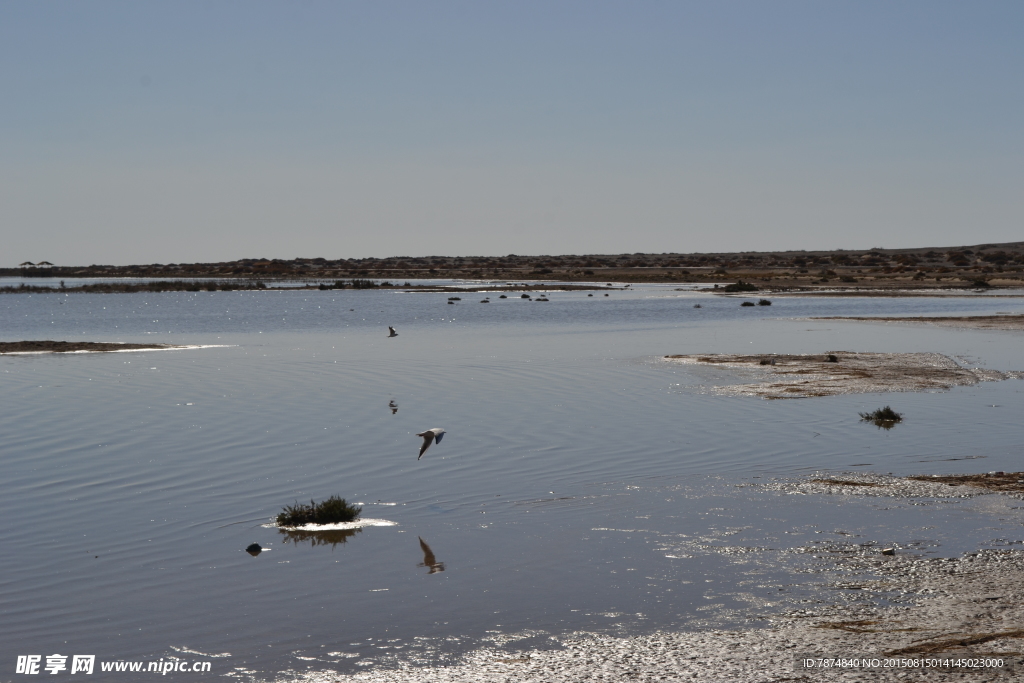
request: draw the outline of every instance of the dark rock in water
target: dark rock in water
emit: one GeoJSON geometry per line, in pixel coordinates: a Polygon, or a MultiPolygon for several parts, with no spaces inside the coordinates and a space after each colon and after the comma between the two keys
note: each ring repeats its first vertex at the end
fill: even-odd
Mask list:
{"type": "Polygon", "coordinates": [[[461,297],[454,296],[452,297],[448,297],[448,300],[451,301],[461,301],[461,297]]]}
{"type": "Polygon", "coordinates": [[[760,299],[758,303],[759,306],[771,306],[772,304],[771,300],[765,299],[760,299]]]}
{"type": "Polygon", "coordinates": [[[448,301],[447,304],[452,305],[454,305],[455,302],[453,301],[448,301]]]}
{"type": "Polygon", "coordinates": [[[826,360],[826,362],[835,363],[839,362],[838,361],[838,357],[834,354],[828,354],[826,360]]]}
{"type": "Polygon", "coordinates": [[[591,297],[593,296],[593,294],[589,294],[586,296],[591,297]]]}
{"type": "Polygon", "coordinates": [[[502,299],[508,298],[507,297],[507,296],[503,294],[498,297],[502,299]]]}
{"type": "Polygon", "coordinates": [[[742,302],[741,306],[746,307],[752,307],[756,305],[752,302],[748,301],[743,301],[745,302],[742,302]]]}
{"type": "Polygon", "coordinates": [[[695,308],[702,308],[702,305],[698,303],[693,306],[695,308]]]}
{"type": "Polygon", "coordinates": [[[484,299],[479,302],[481,303],[489,303],[491,302],[487,299],[484,299]]]}
{"type": "Polygon", "coordinates": [[[607,293],[605,293],[604,296],[607,297],[610,295],[607,293]]]}
{"type": "Polygon", "coordinates": [[[258,556],[264,549],[257,543],[252,543],[245,549],[247,553],[254,557],[258,556]]]}
{"type": "Polygon", "coordinates": [[[529,295],[524,293],[525,294],[522,294],[520,298],[525,299],[529,299],[530,297],[529,295]]]}

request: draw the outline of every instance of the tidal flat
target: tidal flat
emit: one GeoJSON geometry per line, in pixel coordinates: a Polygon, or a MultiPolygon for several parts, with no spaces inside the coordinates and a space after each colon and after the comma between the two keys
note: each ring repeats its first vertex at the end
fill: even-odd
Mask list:
{"type": "Polygon", "coordinates": [[[1017,305],[993,296],[888,298],[786,297],[746,309],[704,285],[614,285],[606,297],[549,289],[544,307],[518,297],[450,301],[450,293],[371,289],[34,294],[0,296],[0,341],[54,340],[204,347],[135,353],[26,354],[0,356],[0,446],[6,463],[0,510],[12,523],[1,564],[4,646],[11,654],[92,653],[105,660],[211,659],[215,675],[258,681],[320,679],[489,680],[678,677],[747,680],[798,678],[789,653],[885,654],[921,638],[946,652],[1011,652],[1017,645],[1017,589],[985,580],[1015,582],[1024,516],[1018,492],[911,479],[1020,471],[1022,386],[1016,379],[772,402],[720,390],[745,383],[745,368],[665,362],[665,355],[802,356],[840,348],[880,354],[936,353],[961,367],[1010,374],[1023,369],[1018,331],[820,320],[813,317],[994,316],[1017,305]],[[286,533],[270,523],[285,504],[343,497],[380,526],[286,533]],[[930,608],[947,600],[963,612],[944,635],[928,630],[930,608]],[[887,403],[904,418],[894,429],[880,431],[859,417],[887,403]],[[448,434],[418,462],[418,433],[435,426],[448,434]]]}

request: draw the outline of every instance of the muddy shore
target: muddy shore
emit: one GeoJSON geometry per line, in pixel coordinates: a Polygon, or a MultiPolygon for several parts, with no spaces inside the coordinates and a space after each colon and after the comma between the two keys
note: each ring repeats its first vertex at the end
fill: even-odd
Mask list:
{"type": "Polygon", "coordinates": [[[770,399],[815,397],[856,393],[941,390],[957,386],[968,386],[984,381],[996,381],[1013,378],[1024,378],[1024,372],[1002,372],[980,368],[963,367],[950,357],[935,353],[883,353],[840,351],[828,351],[821,354],[763,354],[759,355],[697,354],[664,356],[667,362],[735,368],[756,381],[713,387],[712,392],[719,395],[754,396],[770,399]]]}
{"type": "Polygon", "coordinates": [[[1004,330],[1024,330],[1024,315],[1014,314],[1005,315],[979,316],[901,317],[859,317],[841,316],[813,317],[812,320],[845,320],[867,322],[875,322],[915,324],[923,324],[946,327],[969,329],[1004,330]]]}
{"type": "Polygon", "coordinates": [[[108,352],[188,348],[184,346],[164,344],[140,344],[105,342],[75,342],[45,340],[37,341],[0,342],[0,354],[57,353],[90,352],[108,352]]]}
{"type": "MultiPolygon", "coordinates": [[[[737,681],[760,683],[791,681],[982,681],[1019,680],[1024,674],[1024,554],[1018,550],[982,550],[950,558],[924,557],[902,549],[883,552],[879,545],[837,541],[829,545],[789,548],[790,558],[811,557],[819,598],[796,605],[779,600],[751,604],[749,618],[770,624],[761,628],[656,633],[626,637],[581,632],[547,637],[546,647],[516,647],[519,641],[535,643],[543,631],[493,636],[491,645],[469,652],[444,666],[423,664],[415,655],[395,653],[386,668],[343,674],[329,670],[287,673],[285,680],[312,683],[579,683],[597,681],[737,681]],[[871,666],[821,667],[823,659],[866,658],[871,666]],[[968,669],[965,664],[1000,665],[968,669]]],[[[1024,498],[1020,493],[993,493],[997,488],[970,485],[991,475],[961,475],[966,481],[946,482],[926,476],[907,478],[857,472],[844,475],[825,473],[810,478],[749,485],[779,492],[844,496],[867,495],[904,499],[955,498],[994,495],[1024,498]]],[[[1024,475],[1002,472],[1003,479],[1024,475]]]]}

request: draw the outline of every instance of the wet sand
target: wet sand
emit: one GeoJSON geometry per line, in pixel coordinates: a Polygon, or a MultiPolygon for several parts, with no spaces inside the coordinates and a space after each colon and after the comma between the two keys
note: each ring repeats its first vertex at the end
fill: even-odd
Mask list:
{"type": "Polygon", "coordinates": [[[185,348],[185,346],[165,344],[138,344],[107,342],[75,342],[45,340],[37,341],[0,342],[0,354],[57,353],[90,352],[107,352],[185,348]]]}
{"type": "Polygon", "coordinates": [[[907,317],[852,317],[842,316],[814,317],[813,320],[844,320],[870,322],[890,322],[935,325],[945,327],[972,329],[1001,330],[1024,330],[1024,315],[1014,314],[1006,315],[978,316],[907,317]]]}
{"type": "Polygon", "coordinates": [[[828,351],[821,354],[807,355],[781,354],[747,355],[713,354],[668,355],[664,360],[676,363],[714,365],[735,368],[755,376],[756,382],[713,387],[712,391],[719,395],[756,396],[768,399],[801,398],[858,393],[942,390],[955,386],[972,385],[981,382],[1024,377],[1022,372],[1002,372],[980,368],[965,368],[947,356],[935,353],[882,353],[839,351],[828,351]]]}
{"type": "MultiPolygon", "coordinates": [[[[474,650],[445,666],[425,666],[413,656],[396,654],[390,668],[343,674],[328,670],[302,673],[289,672],[285,680],[312,683],[516,683],[616,681],[738,681],[762,683],[788,681],[904,681],[1011,680],[1024,675],[1024,552],[1017,550],[982,550],[951,558],[922,557],[900,549],[884,555],[880,546],[837,540],[828,546],[789,549],[796,555],[813,555],[818,597],[802,604],[762,601],[751,605],[749,619],[771,624],[763,628],[656,633],[626,638],[585,632],[548,637],[548,647],[517,647],[515,643],[547,635],[538,631],[493,636],[493,645],[474,650]],[[867,658],[881,660],[871,668],[818,667],[821,658],[867,658]],[[965,669],[963,660],[1001,663],[1003,668],[965,669]],[[813,660],[813,669],[800,663],[813,660]]],[[[992,494],[992,490],[926,477],[902,478],[862,472],[752,485],[785,493],[886,496],[893,499],[958,498],[992,494]]],[[[989,475],[961,475],[971,481],[989,475]]],[[[996,493],[1020,499],[1020,493],[996,493]]]]}

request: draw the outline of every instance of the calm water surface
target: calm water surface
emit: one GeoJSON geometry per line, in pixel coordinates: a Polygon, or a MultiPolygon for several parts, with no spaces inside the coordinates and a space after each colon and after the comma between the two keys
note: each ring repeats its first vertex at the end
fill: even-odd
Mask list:
{"type": "Polygon", "coordinates": [[[756,483],[821,470],[932,473],[1021,469],[1023,382],[1011,380],[935,393],[845,396],[787,401],[716,397],[707,388],[731,379],[717,371],[671,366],[659,360],[665,354],[707,352],[938,351],[995,370],[1024,370],[1020,333],[806,320],[813,315],[897,315],[1024,312],[1024,298],[777,298],[771,307],[740,308],[739,300],[665,287],[636,287],[636,291],[552,293],[547,303],[473,293],[448,306],[448,295],[383,291],[293,291],[84,295],[7,295],[0,297],[0,340],[48,339],[205,344],[212,348],[154,352],[0,357],[0,446],[4,467],[0,509],[8,524],[0,568],[1,681],[12,678],[17,654],[84,653],[107,659],[201,658],[214,654],[214,673],[273,678],[285,670],[385,666],[396,653],[432,662],[498,634],[598,630],[617,632],[763,623],[766,600],[813,598],[814,588],[785,562],[718,552],[723,547],[785,550],[839,530],[864,542],[895,543],[939,556],[1020,541],[1021,511],[992,495],[964,503],[918,506],[887,501],[788,496],[759,489],[756,483]],[[296,538],[262,525],[288,503],[336,495],[364,504],[364,516],[398,523],[331,537],[296,538]],[[886,433],[859,421],[857,413],[887,404],[907,415],[905,423],[886,433]],[[417,462],[418,432],[439,425],[449,432],[417,462]],[[445,570],[430,573],[421,539],[445,570]],[[271,550],[253,558],[243,551],[253,541],[271,550]]]}

